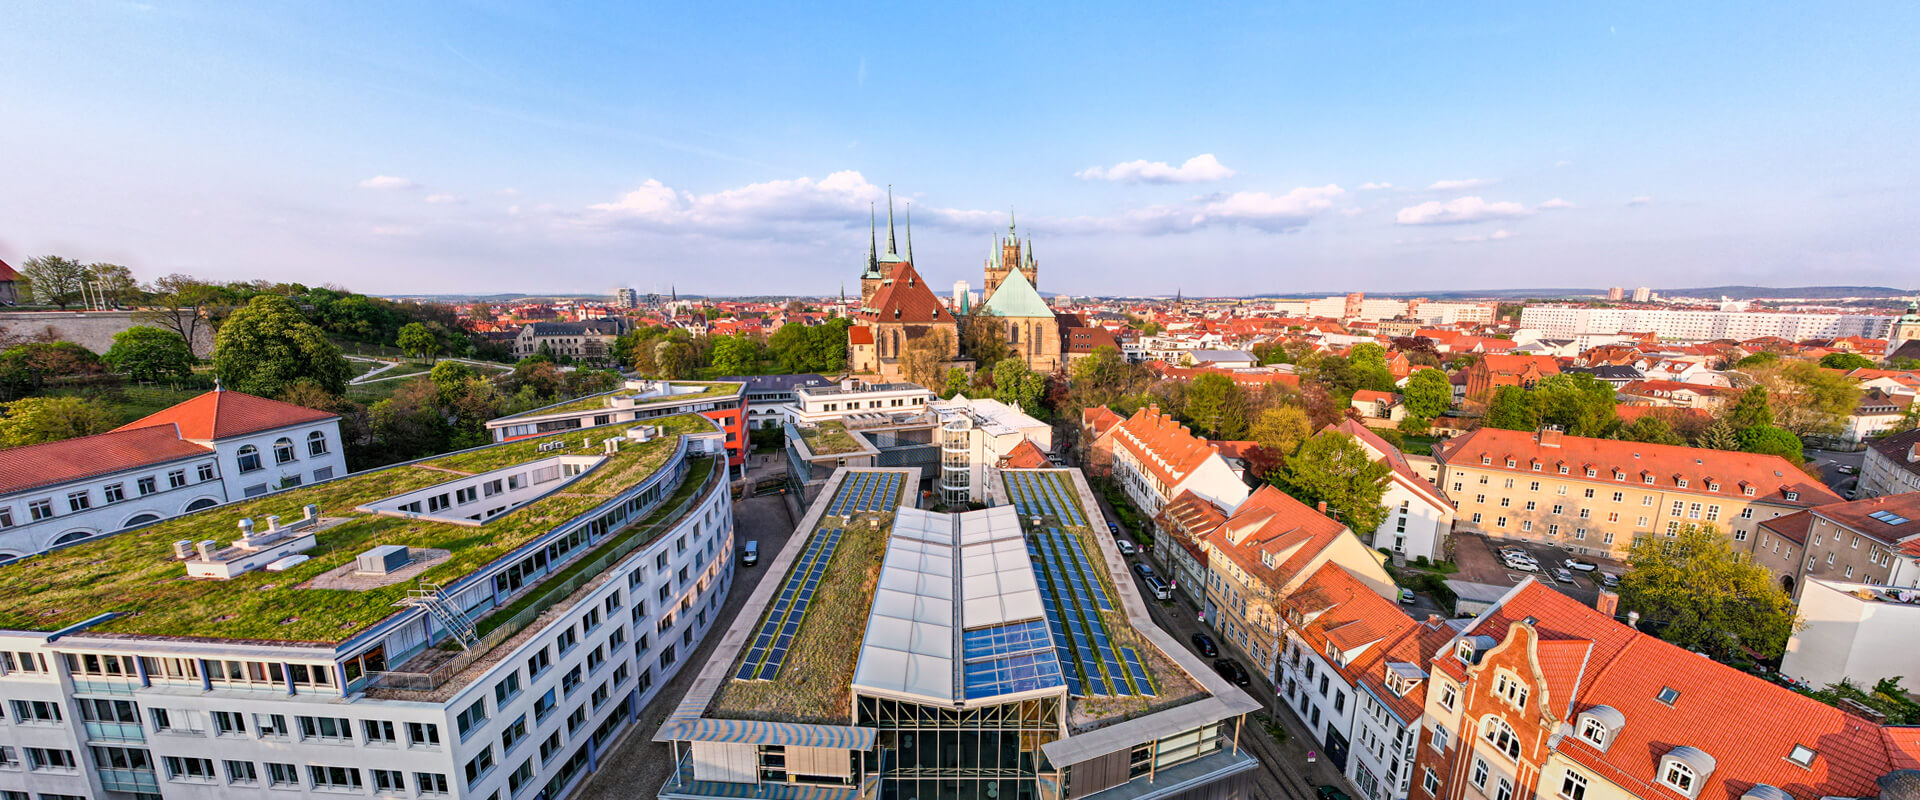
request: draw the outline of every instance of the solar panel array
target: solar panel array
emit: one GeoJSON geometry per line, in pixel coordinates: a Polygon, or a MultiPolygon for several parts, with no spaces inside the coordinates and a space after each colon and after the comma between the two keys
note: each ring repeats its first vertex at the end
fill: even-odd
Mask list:
{"type": "Polygon", "coordinates": [[[998,696],[1061,686],[1063,679],[1061,662],[1056,658],[1047,624],[1037,619],[962,632],[962,643],[964,692],[966,699],[998,696]]]}
{"type": "Polygon", "coordinates": [[[903,476],[898,472],[850,472],[848,477],[843,481],[828,510],[829,515],[848,516],[856,512],[866,511],[873,512],[891,510],[898,505],[903,476]]]}
{"type": "Polygon", "coordinates": [[[1050,515],[1068,525],[1084,527],[1087,523],[1074,495],[1073,487],[1063,473],[1051,471],[1028,471],[1010,470],[1003,473],[1017,510],[1024,516],[1050,515]]]}
{"type": "Polygon", "coordinates": [[[783,663],[821,579],[843,534],[843,530],[835,528],[817,531],[781,588],[736,677],[741,680],[772,680],[783,663]]]}
{"type": "Polygon", "coordinates": [[[1046,615],[1057,660],[1061,666],[1070,693],[1077,696],[1154,695],[1152,685],[1132,648],[1115,649],[1099,610],[1113,610],[1104,586],[1086,559],[1077,536],[1049,528],[1028,531],[1027,547],[1037,566],[1036,573],[1047,597],[1046,615]]]}

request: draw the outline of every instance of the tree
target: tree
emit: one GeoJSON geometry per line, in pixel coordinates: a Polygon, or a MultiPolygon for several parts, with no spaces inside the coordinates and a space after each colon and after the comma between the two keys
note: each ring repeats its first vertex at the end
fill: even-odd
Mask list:
{"type": "Polygon", "coordinates": [[[1717,533],[1712,525],[1688,525],[1671,535],[1638,537],[1628,554],[1629,569],[1619,586],[1620,608],[1640,612],[1645,623],[1667,642],[1725,661],[1755,657],[1767,661],[1781,655],[1796,624],[1792,599],[1766,568],[1733,549],[1728,538],[1717,533]]]}
{"type": "Polygon", "coordinates": [[[994,388],[994,399],[1017,408],[1030,415],[1038,417],[1043,414],[1041,399],[1046,389],[1046,379],[1044,375],[1032,371],[1022,359],[1015,357],[1008,357],[995,364],[992,373],[994,388]]]}
{"type": "Polygon", "coordinates": [[[1721,418],[1727,422],[1736,436],[1741,432],[1751,427],[1772,425],[1773,418],[1766,389],[1761,386],[1753,386],[1746,390],[1732,408],[1721,418]]]}
{"type": "Polygon", "coordinates": [[[137,319],[174,331],[191,344],[198,343],[202,327],[216,329],[229,313],[235,300],[233,293],[225,288],[204,282],[183,274],[171,274],[155,280],[150,289],[150,307],[136,314],[137,319]]]}
{"type": "Polygon", "coordinates": [[[1386,349],[1375,342],[1363,342],[1354,345],[1349,349],[1347,357],[1349,365],[1359,379],[1359,388],[1377,391],[1385,391],[1390,392],[1395,390],[1393,377],[1386,361],[1386,349]]]}
{"type": "Polygon", "coordinates": [[[81,301],[84,283],[87,277],[87,268],[76,260],[58,256],[37,256],[25,260],[17,271],[30,282],[35,301],[43,305],[56,305],[64,310],[71,304],[81,301]]]}
{"type": "Polygon", "coordinates": [[[1536,430],[1539,426],[1540,417],[1538,408],[1526,390],[1517,386],[1502,386],[1497,389],[1488,405],[1488,409],[1482,420],[1483,427],[1528,431],[1536,430]]]}
{"type": "Polygon", "coordinates": [[[1703,448],[1730,451],[1740,451],[1739,433],[1728,419],[1724,417],[1715,421],[1705,429],[1695,441],[1695,446],[1703,448]]]}
{"type": "Polygon", "coordinates": [[[1638,418],[1632,423],[1622,428],[1619,433],[1621,438],[1626,440],[1647,443],[1684,446],[1685,442],[1664,419],[1649,414],[1638,418]]]}
{"type": "Polygon", "coordinates": [[[369,410],[374,447],[386,461],[397,461],[447,451],[453,431],[437,402],[437,389],[431,381],[412,380],[406,382],[389,398],[374,403],[369,410]]]}
{"type": "Polygon", "coordinates": [[[1749,371],[1757,383],[1765,388],[1776,425],[1804,437],[1838,432],[1856,406],[1861,392],[1858,384],[1843,374],[1821,369],[1811,362],[1795,361],[1778,363],[1749,371]]]}
{"type": "Polygon", "coordinates": [[[136,381],[180,380],[189,377],[196,361],[186,341],[173,331],[151,326],[134,326],[115,334],[112,346],[102,358],[115,369],[136,381]]]}
{"type": "Polygon", "coordinates": [[[939,327],[907,342],[900,359],[904,374],[909,382],[925,387],[941,385],[945,378],[946,363],[952,358],[956,348],[954,335],[949,328],[939,327]]]}
{"type": "Polygon", "coordinates": [[[1612,385],[1585,373],[1564,373],[1541,379],[1531,392],[1534,406],[1539,410],[1539,422],[1558,426],[1569,435],[1585,437],[1598,437],[1606,433],[1617,421],[1615,414],[1615,391],[1612,385]]]}
{"type": "Polygon", "coordinates": [[[1779,354],[1769,351],[1763,351],[1746,356],[1734,362],[1733,367],[1743,369],[1765,366],[1779,362],[1780,358],[1779,354]]]}
{"type": "Polygon", "coordinates": [[[758,370],[758,352],[754,342],[743,336],[721,336],[713,338],[711,356],[713,368],[721,375],[747,375],[756,374],[758,370]]]}
{"type": "Polygon", "coordinates": [[[52,342],[31,342],[14,346],[0,353],[0,391],[9,397],[19,397],[37,392],[52,380],[97,374],[105,370],[105,365],[95,353],[73,342],[56,341],[52,342]]]}
{"type": "Polygon", "coordinates": [[[417,358],[429,359],[438,353],[440,344],[439,339],[425,323],[411,322],[402,326],[397,332],[396,345],[404,352],[417,358]]]}
{"type": "Polygon", "coordinates": [[[1255,419],[1250,430],[1249,437],[1267,451],[1278,457],[1286,457],[1297,451],[1302,443],[1312,435],[1312,425],[1305,410],[1297,406],[1287,405],[1263,410],[1255,419]]]}
{"type": "Polygon", "coordinates": [[[84,294],[108,305],[117,306],[137,300],[141,291],[130,269],[124,266],[106,263],[87,264],[85,277],[86,285],[84,294]]]}
{"type": "Polygon", "coordinates": [[[23,398],[4,405],[6,415],[0,418],[0,447],[10,448],[56,441],[110,431],[118,424],[105,406],[95,399],[66,396],[23,398]]]}
{"type": "Polygon", "coordinates": [[[1803,444],[1800,438],[1788,430],[1774,426],[1756,426],[1739,432],[1740,450],[1751,453],[1778,455],[1798,465],[1804,459],[1803,444]]]}
{"type": "Polygon", "coordinates": [[[967,314],[956,317],[959,339],[958,343],[961,353],[982,365],[995,364],[1016,353],[1008,339],[1006,324],[1000,317],[982,310],[980,306],[973,306],[967,314]]]}
{"type": "Polygon", "coordinates": [[[1827,354],[1820,359],[1819,366],[1823,368],[1838,369],[1848,371],[1865,368],[1873,368],[1875,365],[1873,361],[1859,354],[1835,352],[1827,354]]]}
{"type": "Polygon", "coordinates": [[[1403,402],[1410,416],[1433,419],[1448,411],[1452,404],[1452,387],[1445,372],[1437,369],[1417,370],[1409,377],[1403,393],[1403,402]]]}
{"type": "Polygon", "coordinates": [[[1246,399],[1243,391],[1227,375],[1209,372],[1195,377],[1188,385],[1186,412],[1187,419],[1201,432],[1216,439],[1236,440],[1246,435],[1247,425],[1246,399]]]}
{"type": "Polygon", "coordinates": [[[430,371],[428,376],[438,392],[438,398],[441,405],[450,405],[462,394],[466,391],[468,382],[479,376],[478,371],[466,364],[455,360],[437,363],[430,371]]]}
{"type": "Polygon", "coordinates": [[[226,388],[271,398],[299,379],[310,379],[331,394],[343,394],[351,371],[347,361],[319,327],[307,320],[290,300],[280,295],[264,294],[255,296],[246,307],[234,312],[216,335],[213,363],[216,374],[226,388]]]}
{"type": "Polygon", "coordinates": [[[1328,507],[1328,513],[1365,539],[1386,519],[1387,510],[1380,504],[1390,470],[1386,464],[1373,461],[1366,450],[1351,436],[1341,433],[1325,432],[1307,440],[1283,466],[1275,483],[1296,498],[1310,505],[1324,501],[1328,507]]]}
{"type": "Polygon", "coordinates": [[[939,394],[944,399],[950,399],[965,392],[970,384],[966,371],[958,367],[948,369],[944,386],[939,394]]]}

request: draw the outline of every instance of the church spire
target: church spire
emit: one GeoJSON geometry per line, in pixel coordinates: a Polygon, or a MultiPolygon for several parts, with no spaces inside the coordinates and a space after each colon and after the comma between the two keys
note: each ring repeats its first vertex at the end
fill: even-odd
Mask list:
{"type": "Polygon", "coordinates": [[[1015,219],[1014,210],[1012,206],[1009,207],[1009,238],[1015,238],[1015,219]]]}
{"type": "Polygon", "coordinates": [[[904,219],[906,235],[906,262],[913,263],[913,251],[911,243],[911,203],[909,200],[906,204],[904,219]]]}
{"type": "Polygon", "coordinates": [[[873,205],[870,202],[870,245],[867,269],[869,273],[877,271],[877,219],[873,205]]]}
{"type": "Polygon", "coordinates": [[[891,186],[888,187],[889,209],[889,239],[888,248],[886,252],[889,255],[897,255],[898,251],[896,245],[894,220],[893,217],[893,202],[891,186]]]}

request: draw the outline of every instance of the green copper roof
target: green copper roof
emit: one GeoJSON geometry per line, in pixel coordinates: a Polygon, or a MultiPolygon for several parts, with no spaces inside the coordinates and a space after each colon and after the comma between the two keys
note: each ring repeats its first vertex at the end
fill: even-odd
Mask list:
{"type": "Polygon", "coordinates": [[[1041,297],[1022,271],[1013,269],[982,306],[983,311],[1002,317],[1022,318],[1053,317],[1053,312],[1041,297]]]}

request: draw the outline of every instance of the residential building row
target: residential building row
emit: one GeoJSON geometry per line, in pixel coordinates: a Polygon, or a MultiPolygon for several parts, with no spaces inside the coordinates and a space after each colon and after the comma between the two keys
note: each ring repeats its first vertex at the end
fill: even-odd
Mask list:
{"type": "Polygon", "coordinates": [[[1650,332],[1662,339],[1698,341],[1721,339],[1744,340],[1769,336],[1795,341],[1849,337],[1886,339],[1896,318],[1892,316],[1859,314],[1722,311],[1646,308],[1594,308],[1574,306],[1530,305],[1521,310],[1520,327],[1540,330],[1549,336],[1561,337],[1628,332],[1650,332]]]}
{"type": "Polygon", "coordinates": [[[286,797],[563,798],[603,761],[608,746],[675,674],[714,622],[733,576],[734,530],[721,433],[709,419],[686,415],[606,427],[584,444],[572,434],[495,444],[236,502],[24,559],[0,569],[0,693],[7,701],[0,727],[0,788],[10,797],[109,799],[121,797],[219,798],[263,791],[286,797]]]}
{"type": "Polygon", "coordinates": [[[0,563],[227,503],[346,475],[338,415],[218,388],[103,434],[0,450],[0,563]]]}

